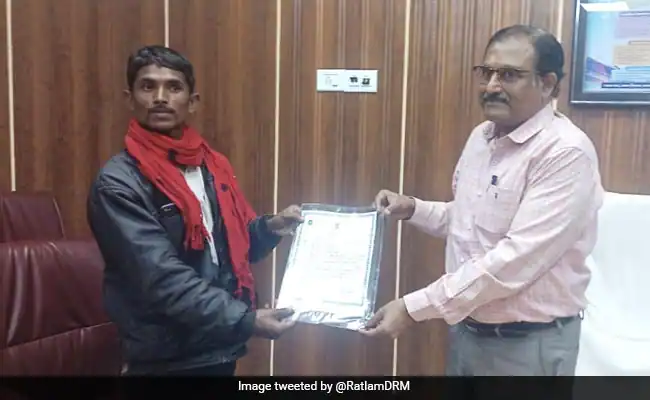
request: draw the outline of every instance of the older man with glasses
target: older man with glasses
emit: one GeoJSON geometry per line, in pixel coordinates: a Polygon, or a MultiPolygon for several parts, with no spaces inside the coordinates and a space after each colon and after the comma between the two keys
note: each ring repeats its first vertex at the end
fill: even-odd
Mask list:
{"type": "Polygon", "coordinates": [[[481,64],[472,68],[478,79],[480,100],[487,120],[473,130],[457,164],[453,181],[454,200],[448,202],[426,201],[383,190],[376,197],[376,206],[394,218],[403,220],[433,236],[446,238],[446,272],[440,279],[382,307],[362,332],[368,336],[383,335],[395,337],[417,322],[443,318],[450,326],[450,346],[447,359],[447,374],[452,375],[532,375],[543,376],[574,375],[578,351],[582,309],[586,306],[585,291],[591,277],[584,261],[595,245],[597,218],[603,195],[596,152],[590,139],[564,115],[553,110],[552,101],[558,95],[564,62],[563,49],[554,36],[534,27],[518,25],[499,30],[489,41],[481,64]]]}

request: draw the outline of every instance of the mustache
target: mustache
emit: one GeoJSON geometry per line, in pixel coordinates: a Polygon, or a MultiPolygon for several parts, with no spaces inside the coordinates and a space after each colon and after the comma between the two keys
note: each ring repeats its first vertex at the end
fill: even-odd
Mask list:
{"type": "Polygon", "coordinates": [[[174,110],[170,108],[163,106],[156,106],[151,108],[147,111],[150,113],[164,112],[169,113],[174,113],[174,110]]]}
{"type": "Polygon", "coordinates": [[[483,103],[490,102],[501,102],[507,104],[508,100],[503,94],[499,93],[485,93],[481,95],[481,100],[483,103]]]}

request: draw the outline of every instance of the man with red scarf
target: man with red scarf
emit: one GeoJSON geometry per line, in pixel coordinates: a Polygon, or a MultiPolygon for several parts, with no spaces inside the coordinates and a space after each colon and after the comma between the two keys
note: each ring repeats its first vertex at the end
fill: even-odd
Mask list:
{"type": "Polygon", "coordinates": [[[128,59],[126,96],[133,115],[126,133],[124,150],[109,160],[99,173],[90,191],[88,202],[88,220],[105,261],[104,300],[107,313],[119,329],[126,363],[126,375],[234,375],[237,360],[246,353],[246,342],[253,336],[275,339],[294,324],[289,318],[291,310],[256,309],[254,284],[250,264],[263,259],[277,246],[282,236],[289,235],[302,220],[298,206],[293,206],[274,216],[256,216],[241,192],[231,165],[223,155],[213,150],[186,121],[195,110],[200,97],[195,91],[195,79],[191,63],[175,50],[160,46],[148,46],[137,51],[128,59]]]}

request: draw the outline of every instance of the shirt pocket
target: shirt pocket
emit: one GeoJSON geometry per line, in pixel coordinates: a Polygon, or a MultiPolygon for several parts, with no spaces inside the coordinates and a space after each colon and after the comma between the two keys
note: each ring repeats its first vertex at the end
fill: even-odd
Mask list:
{"type": "Polygon", "coordinates": [[[475,218],[475,224],[477,228],[484,232],[503,236],[509,231],[513,220],[518,210],[520,202],[520,193],[516,190],[505,188],[501,188],[491,185],[488,189],[483,199],[479,202],[475,218]]]}

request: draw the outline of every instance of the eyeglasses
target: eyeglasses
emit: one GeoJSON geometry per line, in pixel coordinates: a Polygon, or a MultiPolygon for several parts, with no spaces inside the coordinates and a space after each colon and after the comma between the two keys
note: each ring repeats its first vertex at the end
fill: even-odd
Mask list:
{"type": "Polygon", "coordinates": [[[514,83],[522,77],[527,74],[533,73],[534,71],[525,70],[512,67],[501,67],[495,68],[482,65],[473,66],[473,71],[481,84],[487,84],[495,73],[497,74],[497,78],[500,83],[514,83]]]}

